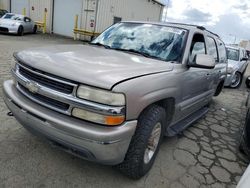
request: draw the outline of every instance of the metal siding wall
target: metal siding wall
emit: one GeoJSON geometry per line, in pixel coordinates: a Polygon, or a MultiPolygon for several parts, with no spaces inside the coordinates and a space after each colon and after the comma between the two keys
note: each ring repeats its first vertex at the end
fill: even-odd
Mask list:
{"type": "Polygon", "coordinates": [[[10,0],[0,0],[0,8],[3,9],[10,11],[10,0]]]}
{"type": "Polygon", "coordinates": [[[52,0],[30,0],[30,17],[35,21],[43,21],[44,17],[44,13],[45,7],[47,10],[47,32],[49,32],[51,31],[52,17],[52,0]],[[32,10],[32,7],[34,7],[34,10],[32,10]]]}
{"type": "Polygon", "coordinates": [[[99,0],[99,6],[97,16],[97,21],[96,32],[101,32],[108,27],[113,24],[113,20],[114,16],[121,17],[122,17],[122,20],[139,21],[160,21],[161,13],[161,8],[163,7],[159,4],[152,1],[144,0],[99,0]]]}
{"type": "MultiPolygon", "coordinates": [[[[55,0],[54,15],[54,33],[59,34],[65,36],[73,37],[73,32],[75,21],[75,15],[79,14],[79,18],[78,23],[79,23],[81,19],[82,10],[83,4],[82,6],[83,1],[81,0],[75,0],[71,1],[67,0],[55,0]]],[[[79,26],[80,28],[80,23],[79,26]]]]}
{"type": "MultiPolygon", "coordinates": [[[[113,24],[114,16],[118,17],[122,17],[122,20],[129,20],[134,21],[132,20],[145,21],[160,21],[161,14],[161,10],[162,6],[152,1],[144,0],[99,0],[98,11],[97,9],[96,26],[96,32],[101,32],[105,29],[113,24]]],[[[43,21],[44,10],[46,7],[48,11],[47,18],[47,31],[51,31],[52,17],[52,0],[29,0],[30,9],[26,11],[30,13],[31,18],[36,21],[43,21]],[[32,6],[34,6],[36,10],[32,11],[32,6]]],[[[84,7],[86,7],[86,0],[82,0],[83,4],[81,15],[79,15],[79,27],[83,29],[86,24],[86,15],[84,12],[84,7]]],[[[10,0],[0,0],[4,7],[9,7],[8,3],[10,0]]],[[[68,10],[64,10],[66,14],[68,10]]],[[[19,0],[12,0],[14,2],[19,0]]],[[[76,13],[77,15],[77,10],[76,13]]]]}
{"type": "Polygon", "coordinates": [[[11,0],[11,12],[18,14],[23,14],[24,7],[26,10],[26,16],[30,16],[29,7],[29,0],[11,0]]]}

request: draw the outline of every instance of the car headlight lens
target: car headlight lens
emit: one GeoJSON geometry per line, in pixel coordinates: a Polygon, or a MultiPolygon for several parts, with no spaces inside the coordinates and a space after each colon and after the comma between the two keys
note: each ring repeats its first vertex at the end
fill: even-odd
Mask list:
{"type": "Polygon", "coordinates": [[[125,105],[125,98],[124,94],[119,93],[115,93],[108,91],[103,90],[81,85],[78,89],[77,92],[77,97],[91,101],[92,101],[108,105],[117,106],[121,106],[125,105]]]}
{"type": "Polygon", "coordinates": [[[234,71],[233,67],[228,67],[227,72],[230,74],[234,72],[234,71]]]}
{"type": "Polygon", "coordinates": [[[72,115],[75,117],[85,120],[93,122],[100,124],[111,126],[114,126],[122,124],[125,120],[125,116],[121,115],[117,116],[109,116],[96,113],[92,112],[82,109],[78,108],[74,108],[72,112],[72,115]]]}

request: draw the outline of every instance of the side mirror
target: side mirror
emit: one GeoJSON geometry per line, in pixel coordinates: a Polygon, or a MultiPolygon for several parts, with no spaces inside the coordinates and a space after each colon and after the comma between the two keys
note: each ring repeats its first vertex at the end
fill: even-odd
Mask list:
{"type": "Polygon", "coordinates": [[[91,41],[93,41],[98,37],[95,35],[93,36],[91,36],[91,41]]]}
{"type": "Polygon", "coordinates": [[[246,57],[244,57],[240,60],[243,61],[248,61],[248,58],[246,57]]]}
{"type": "Polygon", "coordinates": [[[24,18],[24,22],[30,22],[30,20],[26,18],[25,20],[24,18]]]}
{"type": "Polygon", "coordinates": [[[190,68],[191,67],[194,67],[208,69],[213,69],[215,66],[215,61],[214,57],[210,56],[212,55],[202,54],[197,54],[196,56],[195,54],[194,62],[189,63],[190,68]]]}

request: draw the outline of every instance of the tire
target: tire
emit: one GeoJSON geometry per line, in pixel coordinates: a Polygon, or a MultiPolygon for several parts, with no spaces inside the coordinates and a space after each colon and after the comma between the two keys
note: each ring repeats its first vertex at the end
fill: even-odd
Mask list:
{"type": "Polygon", "coordinates": [[[219,96],[222,91],[222,90],[224,86],[224,81],[223,81],[221,82],[220,82],[216,89],[214,96],[219,96]]]}
{"type": "Polygon", "coordinates": [[[33,29],[33,34],[36,34],[37,32],[37,25],[35,25],[33,29]]]}
{"type": "Polygon", "coordinates": [[[231,83],[230,87],[233,88],[239,88],[242,82],[242,78],[243,78],[242,74],[240,72],[236,72],[235,74],[236,78],[236,81],[232,83],[231,83]]]}
{"type": "Polygon", "coordinates": [[[140,116],[138,121],[138,125],[134,135],[132,139],[124,161],[120,164],[115,167],[120,170],[120,172],[129,177],[133,179],[138,179],[144,176],[151,168],[157,155],[164,134],[165,128],[166,116],[166,112],[163,108],[156,105],[152,105],[143,112],[140,116]],[[157,136],[156,140],[152,140],[152,133],[157,136]],[[156,144],[155,147],[148,145],[152,144],[156,144]],[[155,130],[159,130],[160,126],[160,132],[155,132],[155,130]],[[151,151],[152,148],[154,148],[154,152],[151,151]]]}
{"type": "Polygon", "coordinates": [[[246,79],[245,83],[247,88],[250,88],[250,77],[249,75],[246,79]]]}
{"type": "Polygon", "coordinates": [[[247,155],[247,156],[250,161],[250,113],[249,109],[248,109],[245,122],[245,126],[244,126],[242,134],[240,143],[239,148],[240,152],[245,153],[243,154],[247,155]]]}
{"type": "Polygon", "coordinates": [[[24,34],[24,30],[23,26],[19,26],[18,30],[18,34],[19,36],[23,36],[24,34]]]}

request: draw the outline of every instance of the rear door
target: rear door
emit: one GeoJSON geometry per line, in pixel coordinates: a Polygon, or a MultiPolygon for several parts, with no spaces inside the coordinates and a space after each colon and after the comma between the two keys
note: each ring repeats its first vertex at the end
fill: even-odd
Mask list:
{"type": "Polygon", "coordinates": [[[214,90],[215,91],[220,82],[219,78],[222,73],[221,69],[222,69],[224,65],[220,64],[219,60],[218,49],[216,41],[213,37],[208,35],[206,38],[207,42],[206,45],[207,43],[208,54],[214,57],[214,59],[216,63],[215,68],[210,70],[210,78],[208,79],[209,81],[207,85],[208,88],[206,89],[210,90],[214,90]]]}
{"type": "Polygon", "coordinates": [[[216,68],[219,72],[219,82],[225,81],[227,73],[227,63],[228,65],[227,58],[227,54],[225,45],[223,41],[217,38],[216,40],[218,51],[219,62],[216,64],[216,68]]]}

